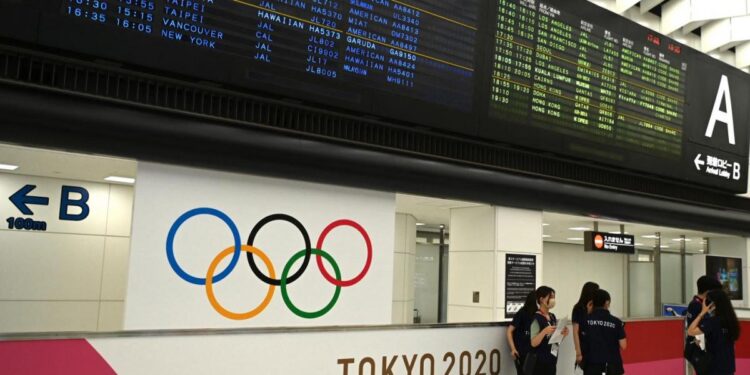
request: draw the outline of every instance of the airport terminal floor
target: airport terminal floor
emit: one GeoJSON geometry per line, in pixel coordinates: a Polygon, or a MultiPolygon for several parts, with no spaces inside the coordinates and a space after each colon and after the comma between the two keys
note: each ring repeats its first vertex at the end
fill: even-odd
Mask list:
{"type": "Polygon", "coordinates": [[[750,38],[750,2],[733,0],[725,7],[701,1],[461,0],[48,0],[0,2],[0,374],[298,374],[595,375],[750,374],[750,166],[750,38]]]}

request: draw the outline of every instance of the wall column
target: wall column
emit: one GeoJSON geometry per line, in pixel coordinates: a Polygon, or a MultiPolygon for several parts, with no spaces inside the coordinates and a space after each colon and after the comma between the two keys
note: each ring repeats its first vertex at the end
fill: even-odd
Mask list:
{"type": "Polygon", "coordinates": [[[506,254],[536,254],[536,280],[537,286],[541,284],[542,257],[542,212],[501,207],[479,206],[452,209],[450,226],[451,240],[448,279],[448,322],[465,322],[505,320],[505,266],[506,254]]]}
{"type": "Polygon", "coordinates": [[[414,216],[407,214],[397,213],[395,223],[394,270],[392,324],[411,324],[413,321],[413,314],[415,295],[414,282],[415,266],[416,244],[416,220],[414,216]]]}

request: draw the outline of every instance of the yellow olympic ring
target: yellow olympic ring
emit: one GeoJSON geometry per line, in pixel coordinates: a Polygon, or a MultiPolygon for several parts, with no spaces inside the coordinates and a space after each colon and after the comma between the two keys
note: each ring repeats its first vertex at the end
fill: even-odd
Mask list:
{"type": "MultiPolygon", "coordinates": [[[[244,313],[236,313],[226,309],[216,300],[213,289],[213,276],[216,268],[221,261],[235,251],[235,246],[230,246],[217,255],[211,263],[207,271],[205,287],[207,296],[213,308],[224,317],[235,320],[244,320],[249,319],[259,314],[269,305],[275,290],[275,286],[270,284],[266,296],[259,306],[248,312],[244,313]]],[[[275,278],[275,271],[270,260],[264,252],[252,246],[246,245],[241,245],[241,251],[254,254],[260,257],[262,261],[266,266],[271,278],[275,278]]]]}

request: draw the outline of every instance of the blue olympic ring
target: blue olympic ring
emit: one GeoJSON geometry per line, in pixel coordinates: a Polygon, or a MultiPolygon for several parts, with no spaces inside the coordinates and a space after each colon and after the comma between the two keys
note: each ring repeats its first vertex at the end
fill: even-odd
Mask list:
{"type": "Polygon", "coordinates": [[[174,255],[174,238],[179,227],[187,220],[195,216],[202,215],[208,215],[217,217],[227,224],[231,231],[234,241],[234,251],[230,262],[226,269],[213,278],[213,282],[218,282],[230,274],[237,264],[241,254],[241,247],[242,245],[239,230],[231,219],[224,213],[218,210],[211,208],[195,208],[181,215],[173,224],[168,233],[166,248],[167,256],[170,265],[176,274],[184,280],[190,283],[198,285],[206,285],[206,279],[193,276],[184,271],[178,264],[174,255]]]}

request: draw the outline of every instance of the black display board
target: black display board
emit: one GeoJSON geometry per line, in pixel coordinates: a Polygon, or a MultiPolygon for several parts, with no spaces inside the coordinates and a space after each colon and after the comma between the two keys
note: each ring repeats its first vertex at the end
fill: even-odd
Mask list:
{"type": "Polygon", "coordinates": [[[505,285],[505,318],[512,318],[524,305],[527,295],[536,289],[536,255],[506,254],[505,285]]]}
{"type": "Polygon", "coordinates": [[[586,231],[584,234],[584,251],[628,254],[635,254],[635,237],[631,235],[616,233],[586,231]]]}
{"type": "Polygon", "coordinates": [[[725,292],[729,295],[731,300],[743,300],[743,277],[742,258],[711,256],[706,256],[706,274],[714,278],[720,282],[725,292]]]}
{"type": "Polygon", "coordinates": [[[490,66],[487,108],[480,134],[486,137],[597,162],[616,165],[667,178],[675,178],[743,193],[747,185],[748,130],[750,111],[745,103],[750,99],[750,76],[719,61],[584,0],[545,1],[525,0],[494,0],[496,7],[493,38],[489,45],[492,55],[490,66]],[[731,110],[733,126],[729,126],[726,115],[731,110]]]}
{"type": "Polygon", "coordinates": [[[0,36],[156,70],[161,72],[299,100],[323,107],[342,109],[555,154],[735,192],[747,190],[748,128],[750,121],[750,75],[583,0],[53,0],[0,0],[0,36]]]}

